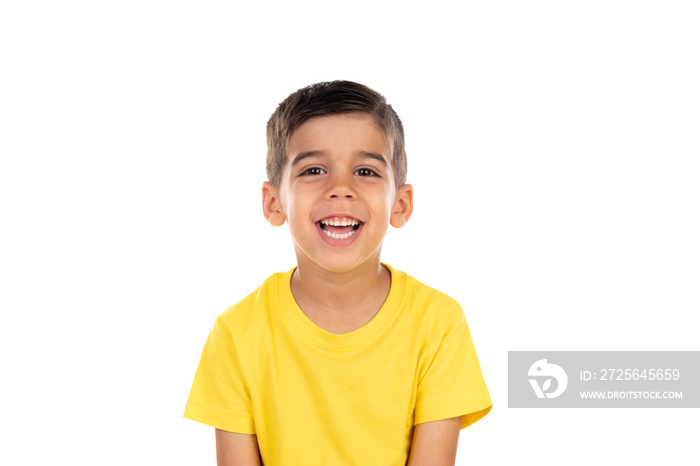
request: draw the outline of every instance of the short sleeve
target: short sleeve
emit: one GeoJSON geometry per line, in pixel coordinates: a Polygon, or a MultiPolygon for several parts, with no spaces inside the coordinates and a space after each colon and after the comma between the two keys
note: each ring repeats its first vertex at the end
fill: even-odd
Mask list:
{"type": "Polygon", "coordinates": [[[428,368],[418,384],[415,412],[415,424],[462,416],[461,429],[465,428],[482,418],[491,410],[492,404],[481,370],[477,356],[463,312],[459,318],[455,319],[443,334],[428,368]]]}
{"type": "Polygon", "coordinates": [[[186,406],[184,417],[206,424],[225,431],[246,434],[255,434],[255,427],[250,394],[245,382],[238,359],[236,348],[230,331],[219,317],[213,327],[205,344],[186,406]]]}

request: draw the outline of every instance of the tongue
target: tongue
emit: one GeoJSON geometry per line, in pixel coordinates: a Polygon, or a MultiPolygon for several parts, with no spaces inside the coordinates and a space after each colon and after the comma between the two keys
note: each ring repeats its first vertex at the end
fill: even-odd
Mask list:
{"type": "Polygon", "coordinates": [[[340,234],[344,234],[349,232],[353,230],[355,228],[352,226],[337,226],[325,225],[325,230],[333,233],[340,234]]]}

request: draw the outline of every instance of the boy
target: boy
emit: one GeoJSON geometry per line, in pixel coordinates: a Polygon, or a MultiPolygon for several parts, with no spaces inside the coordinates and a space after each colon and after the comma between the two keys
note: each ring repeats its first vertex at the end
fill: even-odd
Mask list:
{"type": "Polygon", "coordinates": [[[380,262],[381,245],[389,224],[400,229],[411,217],[413,189],[407,183],[403,128],[398,116],[381,95],[361,84],[343,81],[316,84],[297,91],[280,104],[268,122],[267,182],[263,184],[263,215],[273,226],[289,225],[298,265],[288,272],[271,275],[259,289],[220,315],[207,340],[186,407],[185,416],[215,427],[218,465],[444,465],[454,465],[459,431],[487,414],[492,407],[462,310],[451,298],[380,262]]]}

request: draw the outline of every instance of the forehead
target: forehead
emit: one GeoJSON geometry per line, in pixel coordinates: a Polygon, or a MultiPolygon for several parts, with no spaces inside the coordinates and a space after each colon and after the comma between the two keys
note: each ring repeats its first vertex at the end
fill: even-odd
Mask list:
{"type": "Polygon", "coordinates": [[[378,153],[386,158],[387,163],[391,163],[391,142],[383,130],[371,115],[359,113],[352,113],[348,114],[329,115],[314,117],[306,121],[293,131],[287,145],[288,162],[301,152],[316,151],[333,153],[356,152],[361,151],[378,153]]]}

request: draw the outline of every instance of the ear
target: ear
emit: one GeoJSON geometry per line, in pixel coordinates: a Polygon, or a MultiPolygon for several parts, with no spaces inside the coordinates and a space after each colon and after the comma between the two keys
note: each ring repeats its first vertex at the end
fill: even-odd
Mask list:
{"type": "Polygon", "coordinates": [[[399,188],[396,195],[396,199],[393,206],[390,221],[391,225],[396,228],[400,228],[405,225],[411,216],[413,209],[413,187],[409,184],[405,184],[399,188]]]}
{"type": "Polygon", "coordinates": [[[280,200],[279,189],[266,180],[263,184],[262,191],[263,196],[262,201],[263,213],[267,221],[274,226],[282,226],[286,220],[281,208],[280,200]]]}

